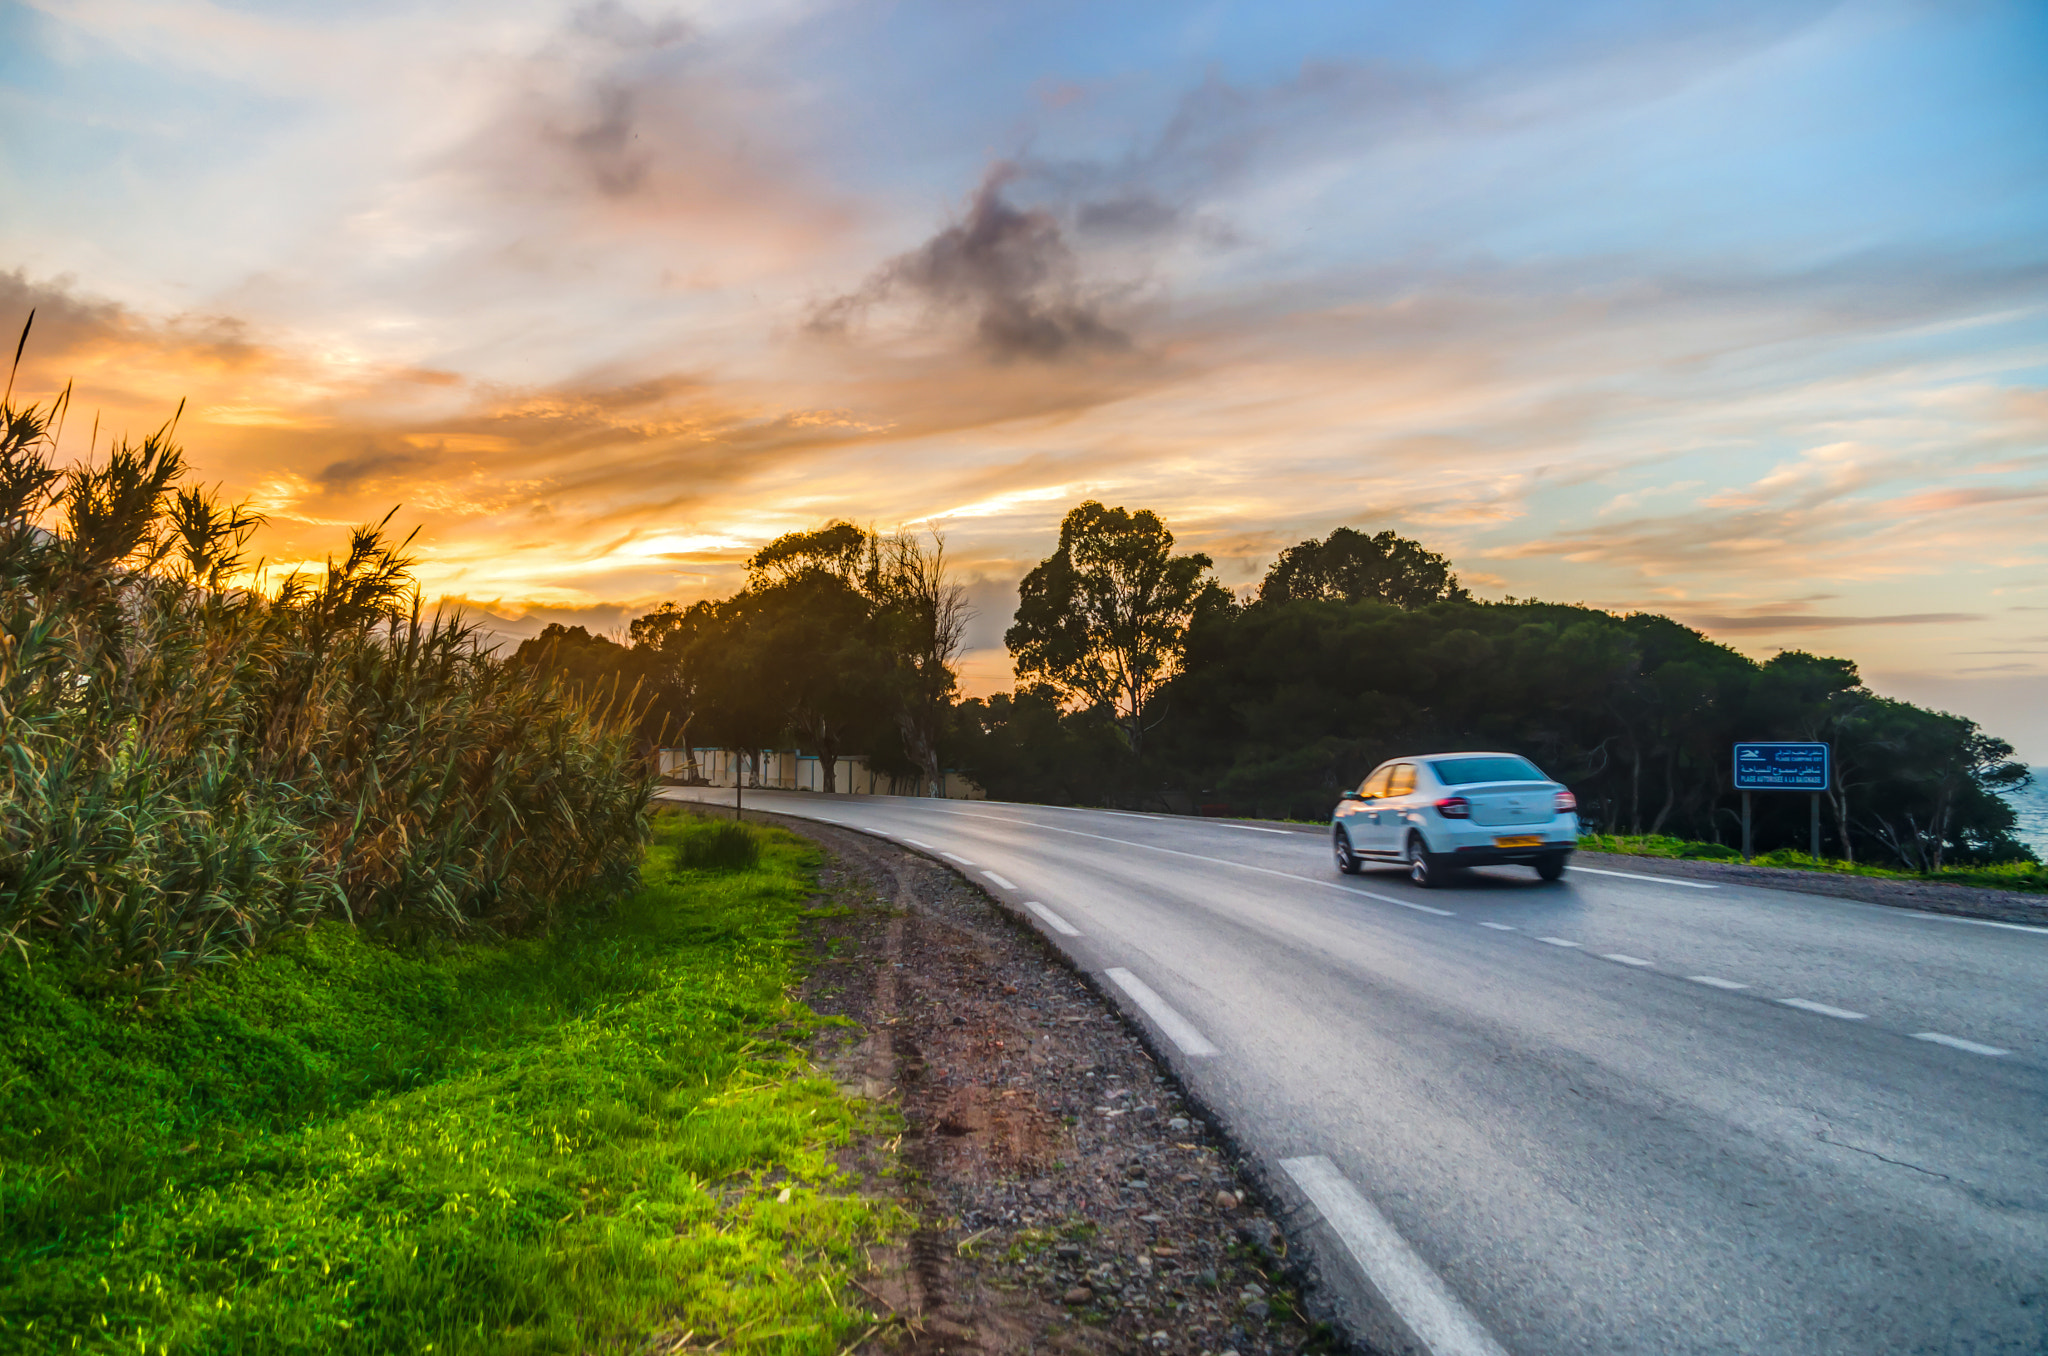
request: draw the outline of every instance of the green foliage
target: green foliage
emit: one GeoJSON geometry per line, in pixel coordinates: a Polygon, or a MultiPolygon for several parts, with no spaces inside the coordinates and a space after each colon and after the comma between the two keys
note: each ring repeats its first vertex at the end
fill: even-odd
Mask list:
{"type": "Polygon", "coordinates": [[[355,530],[345,555],[316,576],[291,576],[271,593],[224,585],[257,518],[178,483],[184,463],[166,428],[135,446],[117,442],[104,465],[53,468],[49,409],[0,407],[0,941],[132,990],[156,990],[325,912],[388,931],[510,931],[544,922],[566,901],[626,889],[634,879],[649,784],[618,722],[545,676],[495,661],[464,622],[408,609],[410,559],[380,523],[355,530]]]}
{"type": "Polygon", "coordinates": [[[632,651],[611,660],[622,671],[637,664],[652,665],[656,692],[671,705],[670,741],[683,742],[697,734],[742,752],[788,741],[820,758],[829,791],[842,753],[863,753],[872,767],[916,784],[936,784],[941,774],[939,747],[956,684],[954,668],[967,615],[963,591],[947,574],[943,538],[878,534],[850,523],[836,522],[815,531],[786,534],[758,550],[748,561],[748,587],[732,598],[680,607],[668,603],[631,623],[632,651]]]}
{"type": "Polygon", "coordinates": [[[1388,529],[1370,536],[1348,527],[1338,527],[1327,539],[1306,541],[1282,551],[1261,582],[1257,598],[1263,603],[1311,600],[1354,602],[1374,600],[1409,609],[1441,601],[1470,601],[1470,594],[1460,586],[1446,558],[1388,529]]]}
{"type": "Polygon", "coordinates": [[[761,831],[739,822],[719,820],[706,822],[701,828],[687,836],[681,844],[679,858],[681,865],[689,869],[713,871],[733,871],[754,869],[761,860],[761,831]]]}
{"type": "Polygon", "coordinates": [[[749,828],[759,870],[707,873],[683,865],[732,825],[660,815],[641,888],[608,913],[579,915],[539,938],[391,949],[334,922],[292,935],[234,966],[206,972],[170,1001],[145,1011],[71,988],[55,966],[1,963],[0,1262],[0,1352],[500,1353],[635,1350],[655,1331],[723,1339],[725,1351],[830,1355],[864,1326],[839,1278],[862,1244],[897,1226],[889,1210],[852,1195],[832,1156],[867,1114],[814,1075],[791,1040],[816,1019],[787,999],[816,851],[788,835],[749,828]]]}
{"type": "Polygon", "coordinates": [[[1213,562],[1204,554],[1173,555],[1173,535],[1153,512],[1108,508],[1091,499],[1070,511],[1063,520],[1057,550],[1023,578],[1015,621],[1004,637],[1021,680],[1046,683],[1068,702],[1109,711],[1134,753],[1142,750],[1145,735],[1158,723],[1156,700],[1162,687],[1180,671],[1189,628],[1200,613],[1225,607],[1228,596],[1207,576],[1213,562]]]}

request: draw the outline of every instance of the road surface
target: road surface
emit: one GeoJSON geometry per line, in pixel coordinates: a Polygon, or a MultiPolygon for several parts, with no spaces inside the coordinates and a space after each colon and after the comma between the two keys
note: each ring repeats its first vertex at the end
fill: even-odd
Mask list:
{"type": "MultiPolygon", "coordinates": [[[[1254,1158],[1351,1318],[1377,1343],[1448,1356],[1470,1353],[2041,1353],[2048,1350],[2048,930],[1970,922],[1803,894],[1575,869],[1554,886],[1517,867],[1475,873],[1452,888],[1423,892],[1395,871],[1338,876],[1322,834],[1189,819],[994,803],[748,792],[747,806],[883,834],[948,862],[1023,913],[1146,1025],[1186,1085],[1254,1158]]],[[[667,795],[730,804],[731,792],[671,789],[667,795]]]]}

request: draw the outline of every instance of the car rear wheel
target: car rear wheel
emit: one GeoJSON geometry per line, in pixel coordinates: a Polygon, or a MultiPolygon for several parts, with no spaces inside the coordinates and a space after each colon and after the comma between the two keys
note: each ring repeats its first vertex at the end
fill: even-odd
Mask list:
{"type": "Polygon", "coordinates": [[[1333,847],[1337,868],[1344,874],[1355,875],[1362,871],[1362,863],[1354,851],[1347,834],[1343,829],[1333,830],[1333,847]]]}
{"type": "Polygon", "coordinates": [[[1568,854],[1561,852],[1547,855],[1537,860],[1534,867],[1542,880],[1552,882],[1560,880],[1565,872],[1568,854]]]}
{"type": "Polygon", "coordinates": [[[1438,855],[1428,851],[1420,834],[1411,832],[1407,841],[1406,854],[1411,882],[1422,888],[1433,888],[1440,884],[1447,871],[1438,855]]]}

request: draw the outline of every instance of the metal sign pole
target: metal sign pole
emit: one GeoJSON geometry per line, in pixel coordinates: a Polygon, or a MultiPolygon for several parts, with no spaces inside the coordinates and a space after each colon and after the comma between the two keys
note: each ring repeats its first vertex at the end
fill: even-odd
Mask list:
{"type": "Polygon", "coordinates": [[[1811,797],[1811,833],[1812,857],[1817,863],[1821,858],[1821,795],[1816,791],[1811,797]]]}
{"type": "Polygon", "coordinates": [[[1752,857],[1752,822],[1751,817],[1752,793],[1745,789],[1742,793],[1742,860],[1747,863],[1752,857]]]}

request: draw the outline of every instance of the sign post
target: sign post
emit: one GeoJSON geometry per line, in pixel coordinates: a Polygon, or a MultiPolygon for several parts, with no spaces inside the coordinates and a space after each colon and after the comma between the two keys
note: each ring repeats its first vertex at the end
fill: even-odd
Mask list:
{"type": "Polygon", "coordinates": [[[1743,861],[1752,858],[1752,791],[1807,791],[1811,799],[1810,830],[1812,857],[1820,859],[1820,796],[1831,786],[1831,748],[1825,742],[1741,742],[1734,745],[1733,778],[1735,787],[1742,792],[1743,861]]]}

